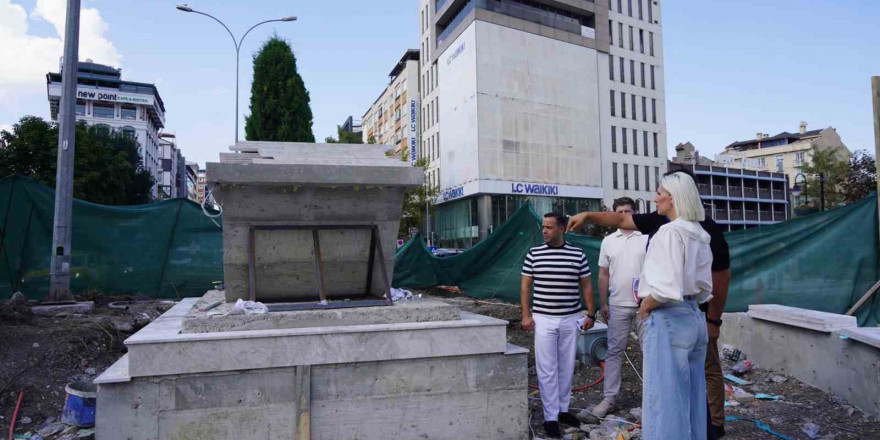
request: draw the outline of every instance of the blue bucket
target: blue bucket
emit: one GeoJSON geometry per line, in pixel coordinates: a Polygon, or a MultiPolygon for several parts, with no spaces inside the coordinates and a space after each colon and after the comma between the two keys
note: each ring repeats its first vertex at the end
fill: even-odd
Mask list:
{"type": "Polygon", "coordinates": [[[62,413],[62,422],[71,425],[75,425],[81,427],[90,427],[95,425],[95,417],[97,386],[90,381],[76,381],[68,384],[65,389],[66,391],[65,400],[62,413]]]}

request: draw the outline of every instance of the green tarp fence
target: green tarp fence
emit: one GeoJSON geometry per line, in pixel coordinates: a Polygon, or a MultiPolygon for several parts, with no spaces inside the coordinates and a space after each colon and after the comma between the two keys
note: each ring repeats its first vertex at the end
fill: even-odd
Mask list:
{"type": "MultiPolygon", "coordinates": [[[[726,237],[730,246],[732,278],[726,310],[730,312],[745,312],[750,304],[779,304],[841,314],[846,312],[880,277],[878,273],[878,249],[877,199],[874,193],[863,201],[841,208],[768,226],[729,232],[726,237]]],[[[541,244],[540,217],[525,205],[484,241],[464,253],[446,258],[434,257],[419,236],[414,237],[397,252],[393,285],[397,287],[424,288],[439,285],[459,286],[469,296],[480,298],[494,298],[509,302],[519,302],[522,263],[528,248],[541,244]]],[[[583,250],[592,266],[594,289],[597,293],[597,271],[596,267],[601,239],[570,234],[565,239],[583,250]]],[[[876,326],[880,310],[880,293],[856,312],[860,326],[876,326]]]]}
{"type": "MultiPolygon", "coordinates": [[[[749,304],[778,304],[843,314],[879,279],[877,205],[875,194],[849,206],[769,226],[727,233],[731,251],[732,279],[727,311],[746,311],[749,304]]],[[[113,207],[73,201],[72,288],[79,295],[90,291],[110,295],[126,294],[168,298],[199,296],[211,288],[212,281],[222,280],[222,240],[220,228],[207,218],[195,202],[179,199],[138,206],[113,207]]],[[[457,285],[470,296],[518,303],[521,265],[528,249],[541,243],[540,218],[526,205],[485,240],[464,253],[448,258],[434,257],[418,235],[397,251],[393,286],[423,289],[439,285],[457,285]]],[[[0,298],[7,298],[18,289],[31,299],[43,299],[48,291],[54,200],[53,190],[22,176],[0,179],[0,298]]],[[[567,239],[584,250],[593,267],[595,287],[600,239],[568,234],[567,239]]],[[[875,296],[857,312],[860,326],[875,326],[880,320],[880,295],[875,296]]]]}
{"type": "MultiPolygon", "coordinates": [[[[97,292],[103,294],[122,295],[126,294],[168,298],[200,296],[212,287],[212,281],[222,280],[222,239],[219,227],[203,214],[199,205],[187,200],[176,199],[144,205],[119,207],[98,205],[74,199],[72,218],[73,225],[71,267],[71,288],[76,293],[97,292]]],[[[0,298],[8,298],[17,289],[31,299],[44,299],[49,287],[49,272],[54,210],[54,190],[25,177],[11,176],[0,180],[0,245],[0,298]]]]}

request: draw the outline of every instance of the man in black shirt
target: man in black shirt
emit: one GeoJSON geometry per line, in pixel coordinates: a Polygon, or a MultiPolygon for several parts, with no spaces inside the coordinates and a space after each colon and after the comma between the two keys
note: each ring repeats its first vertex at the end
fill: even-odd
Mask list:
{"type": "MultiPolygon", "coordinates": [[[[724,436],[724,390],[723,377],[717,343],[720,333],[721,319],[727,299],[730,277],[730,262],[729,249],[722,230],[712,219],[707,217],[700,225],[711,237],[710,245],[713,257],[712,269],[713,297],[709,302],[701,307],[706,314],[707,327],[709,339],[706,361],[707,394],[709,407],[708,439],[713,440],[724,436]]],[[[622,214],[611,212],[583,212],[571,217],[566,232],[577,230],[589,223],[605,227],[636,230],[648,235],[650,244],[650,238],[663,225],[669,222],[668,218],[655,212],[645,214],[622,214]]],[[[675,172],[690,173],[681,170],[675,172]]]]}

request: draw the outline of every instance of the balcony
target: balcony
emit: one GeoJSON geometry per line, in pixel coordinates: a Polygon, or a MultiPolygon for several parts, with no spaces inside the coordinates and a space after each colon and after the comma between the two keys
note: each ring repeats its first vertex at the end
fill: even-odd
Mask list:
{"type": "Polygon", "coordinates": [[[711,191],[708,184],[698,184],[698,190],[700,195],[711,195],[711,191]]]}
{"type": "Polygon", "coordinates": [[[784,200],[784,191],[780,190],[772,190],[773,198],[773,199],[778,200],[784,200]]]}
{"type": "Polygon", "coordinates": [[[771,190],[767,189],[759,189],[759,198],[764,199],[771,199],[771,190]]]}
{"type": "Polygon", "coordinates": [[[726,196],[727,192],[725,186],[721,185],[713,185],[714,193],[714,195],[721,196],[726,196]]]}
{"type": "Polygon", "coordinates": [[[719,220],[727,220],[728,218],[728,211],[724,209],[716,209],[715,211],[715,215],[714,219],[719,220]]]}
{"type": "Polygon", "coordinates": [[[746,198],[757,198],[757,190],[754,188],[745,187],[743,190],[743,196],[746,198]]]}
{"type": "Polygon", "coordinates": [[[738,186],[730,186],[728,189],[730,198],[731,197],[741,197],[742,193],[742,187],[738,186]]]}
{"type": "Polygon", "coordinates": [[[732,221],[736,220],[738,221],[742,221],[743,219],[743,213],[741,209],[734,209],[730,211],[730,220],[732,221]]]}
{"type": "Polygon", "coordinates": [[[758,221],[758,211],[756,210],[745,210],[745,220],[750,221],[758,221]]]}
{"type": "Polygon", "coordinates": [[[763,210],[759,212],[761,221],[772,221],[772,212],[768,210],[763,210]]]}

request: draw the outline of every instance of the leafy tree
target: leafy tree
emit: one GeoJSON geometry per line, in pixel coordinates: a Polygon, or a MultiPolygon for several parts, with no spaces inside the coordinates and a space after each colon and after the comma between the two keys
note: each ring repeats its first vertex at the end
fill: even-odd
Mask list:
{"type": "Polygon", "coordinates": [[[357,144],[361,144],[363,143],[359,135],[355,133],[343,130],[342,126],[337,125],[337,138],[331,137],[325,137],[325,143],[336,143],[357,144]]]}
{"type": "Polygon", "coordinates": [[[276,35],[269,39],[254,57],[254,73],[252,86],[250,108],[251,114],[246,117],[245,131],[247,140],[261,141],[315,142],[312,127],[313,116],[310,107],[310,97],[302,79],[297,71],[296,59],[289,44],[276,35]]]}
{"type": "Polygon", "coordinates": [[[370,135],[367,140],[367,144],[376,144],[376,139],[374,135],[370,135]]]}
{"type": "Polygon", "coordinates": [[[877,189],[877,174],[875,158],[864,150],[859,150],[854,153],[850,160],[848,173],[846,177],[840,185],[841,189],[841,193],[846,203],[852,203],[860,200],[866,197],[868,193],[877,189]]]}
{"type": "MultiPolygon", "coordinates": [[[[108,205],[128,205],[149,203],[151,199],[151,189],[154,183],[150,173],[142,167],[137,141],[124,135],[95,127],[89,127],[83,122],[79,122],[76,127],[74,175],[74,197],[91,202],[108,205]]],[[[0,135],[7,145],[0,150],[0,178],[15,174],[28,177],[51,187],[55,186],[57,159],[58,126],[38,117],[26,116],[13,126],[12,132],[3,131],[0,135]]]]}
{"type": "MultiPolygon", "coordinates": [[[[424,184],[418,187],[408,189],[405,193],[404,198],[403,211],[399,231],[399,237],[406,237],[409,233],[409,228],[415,228],[424,229],[425,225],[426,204],[430,215],[434,214],[436,207],[434,202],[439,192],[439,188],[424,184]]],[[[427,158],[419,158],[414,165],[426,170],[429,164],[427,158]]],[[[403,154],[400,159],[407,162],[409,159],[407,154],[403,154]]]]}
{"type": "Polygon", "coordinates": [[[849,173],[849,163],[838,155],[838,149],[832,148],[820,149],[814,146],[811,152],[812,156],[809,164],[801,166],[801,171],[805,176],[807,180],[806,190],[804,192],[806,204],[818,207],[821,199],[820,174],[824,175],[825,183],[825,203],[826,209],[833,208],[844,202],[844,197],[841,191],[841,186],[849,173]]]}

